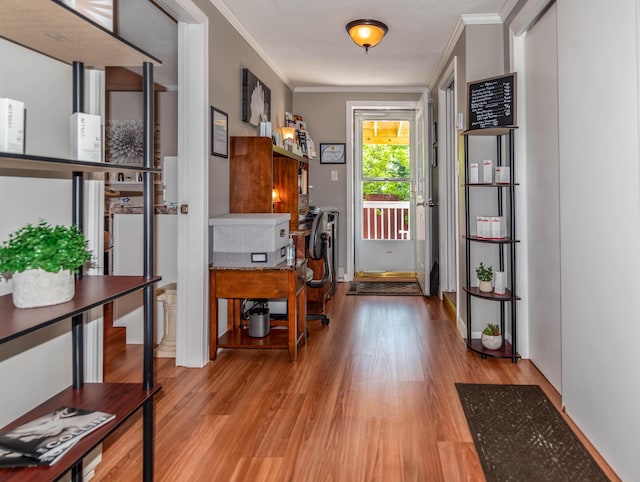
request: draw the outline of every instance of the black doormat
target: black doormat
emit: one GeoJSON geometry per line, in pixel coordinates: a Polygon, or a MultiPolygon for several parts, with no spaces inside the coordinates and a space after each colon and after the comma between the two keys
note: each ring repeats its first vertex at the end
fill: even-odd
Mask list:
{"type": "Polygon", "coordinates": [[[456,383],[456,387],[487,481],[554,481],[609,481],[607,477],[538,385],[501,385],[456,383]]]}
{"type": "Polygon", "coordinates": [[[409,296],[422,295],[420,287],[417,282],[397,282],[377,281],[375,282],[351,282],[347,295],[355,295],[388,296],[396,295],[409,296]]]}

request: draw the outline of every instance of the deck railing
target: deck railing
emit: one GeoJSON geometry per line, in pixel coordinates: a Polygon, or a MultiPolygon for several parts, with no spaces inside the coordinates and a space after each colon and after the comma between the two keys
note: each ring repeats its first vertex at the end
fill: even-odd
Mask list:
{"type": "Polygon", "coordinates": [[[363,216],[362,231],[363,239],[368,240],[409,240],[411,231],[409,211],[410,203],[407,201],[363,201],[363,216]]]}

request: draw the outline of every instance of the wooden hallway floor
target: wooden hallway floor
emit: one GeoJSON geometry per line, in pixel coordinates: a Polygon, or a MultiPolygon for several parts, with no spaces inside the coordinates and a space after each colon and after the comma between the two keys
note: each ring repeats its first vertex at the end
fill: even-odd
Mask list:
{"type": "MultiPolygon", "coordinates": [[[[300,349],[298,362],[291,363],[286,350],[222,350],[215,361],[200,369],[175,367],[173,359],[156,359],[156,379],[164,386],[155,403],[155,481],[272,482],[451,481],[481,481],[485,479],[455,389],[454,382],[539,384],[557,407],[561,400],[557,393],[530,361],[486,360],[468,351],[450,319],[450,312],[440,300],[417,297],[386,297],[344,296],[349,283],[340,283],[336,297],[329,304],[330,326],[323,327],[319,321],[309,321],[309,345],[300,349]]],[[[139,414],[103,444],[103,460],[96,472],[96,481],[141,481],[141,422],[139,414]]],[[[105,381],[131,381],[143,379],[140,367],[141,347],[124,345],[124,336],[117,327],[105,330],[105,381]]],[[[612,480],[617,480],[611,470],[586,441],[587,446],[612,480]]]]}

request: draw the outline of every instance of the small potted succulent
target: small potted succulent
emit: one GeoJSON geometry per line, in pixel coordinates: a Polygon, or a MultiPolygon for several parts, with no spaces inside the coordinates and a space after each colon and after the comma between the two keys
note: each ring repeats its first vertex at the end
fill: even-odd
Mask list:
{"type": "Polygon", "coordinates": [[[490,350],[495,350],[499,349],[502,345],[502,338],[498,324],[488,324],[482,332],[481,339],[482,345],[486,348],[490,350]]]}
{"type": "Polygon", "coordinates": [[[41,219],[37,225],[28,224],[11,234],[7,240],[0,244],[0,278],[13,279],[13,303],[18,308],[29,308],[53,305],[69,301],[75,294],[75,285],[74,272],[91,260],[92,256],[83,233],[74,225],[70,227],[60,226],[53,227],[41,219]]]}
{"type": "Polygon", "coordinates": [[[482,261],[476,269],[476,274],[479,281],[479,290],[482,292],[492,292],[493,290],[492,282],[493,276],[493,270],[492,266],[486,267],[482,261]]]}

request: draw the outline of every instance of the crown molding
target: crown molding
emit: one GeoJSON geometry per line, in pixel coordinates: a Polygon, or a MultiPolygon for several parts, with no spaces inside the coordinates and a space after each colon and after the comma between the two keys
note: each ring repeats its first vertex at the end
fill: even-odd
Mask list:
{"type": "Polygon", "coordinates": [[[501,18],[500,14],[463,14],[461,16],[462,20],[465,25],[494,24],[499,24],[503,23],[503,19],[501,18]]]}
{"type": "Polygon", "coordinates": [[[295,87],[293,90],[294,93],[423,93],[430,90],[427,85],[422,86],[392,87],[360,86],[306,86],[295,87]]]}
{"type": "Polygon", "coordinates": [[[430,83],[431,88],[437,85],[437,81],[444,70],[452,54],[455,47],[467,25],[492,24],[501,24],[503,21],[500,14],[471,14],[469,15],[462,15],[459,17],[441,57],[435,74],[430,83]]]}
{"type": "Polygon", "coordinates": [[[289,89],[293,91],[294,87],[288,77],[282,73],[266,54],[259,44],[245,28],[244,28],[222,0],[210,0],[213,5],[217,8],[224,17],[232,26],[256,52],[275,74],[286,84],[289,89]]]}

